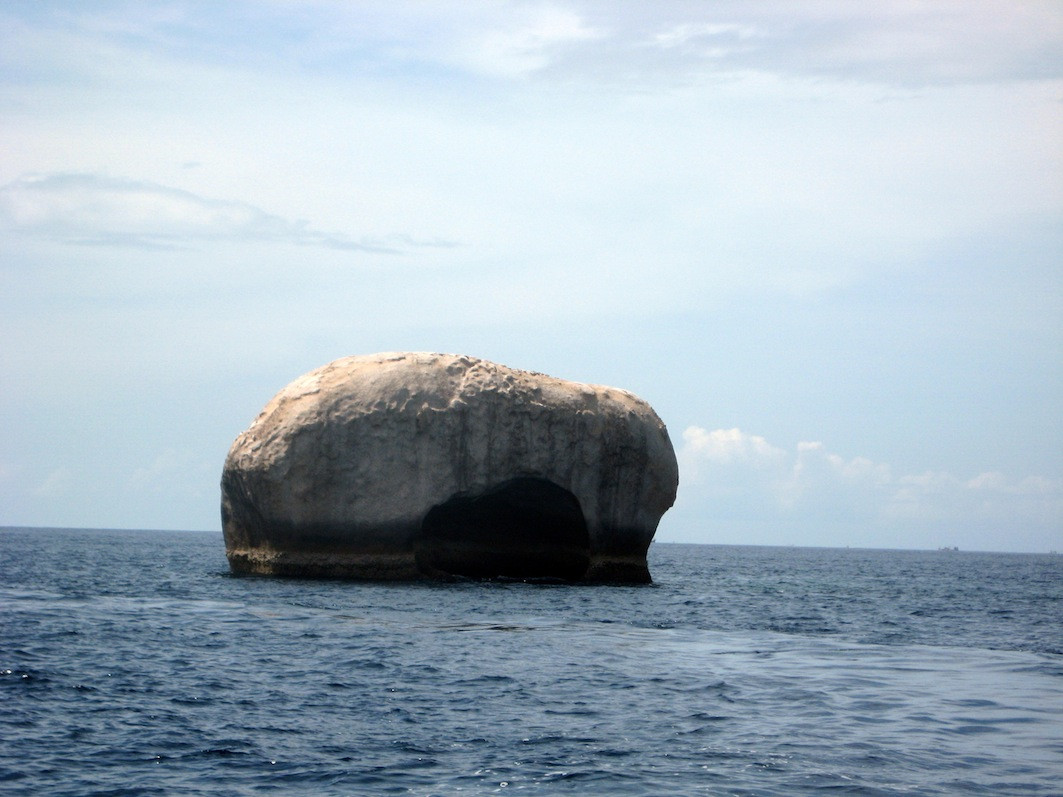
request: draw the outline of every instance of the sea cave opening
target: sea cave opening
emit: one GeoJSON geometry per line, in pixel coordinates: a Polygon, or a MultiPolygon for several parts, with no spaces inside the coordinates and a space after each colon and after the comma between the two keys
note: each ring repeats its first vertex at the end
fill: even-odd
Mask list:
{"type": "Polygon", "coordinates": [[[573,581],[583,578],[589,563],[589,538],[585,519],[579,501],[573,493],[546,479],[530,477],[520,477],[506,481],[476,495],[458,494],[431,509],[424,518],[415,547],[418,568],[425,573],[477,578],[553,579],[573,581]]]}

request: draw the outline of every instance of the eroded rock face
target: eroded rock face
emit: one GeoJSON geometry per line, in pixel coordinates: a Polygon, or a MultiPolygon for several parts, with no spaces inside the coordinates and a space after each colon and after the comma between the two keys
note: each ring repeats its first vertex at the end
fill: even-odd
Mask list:
{"type": "Polygon", "coordinates": [[[222,475],[222,521],[228,556],[233,572],[347,578],[503,577],[625,582],[649,581],[645,555],[660,519],[675,499],[679,469],[664,425],[648,404],[624,390],[571,382],[463,356],[422,353],[387,353],[343,358],[300,377],[277,394],[231,448],[222,475]]]}

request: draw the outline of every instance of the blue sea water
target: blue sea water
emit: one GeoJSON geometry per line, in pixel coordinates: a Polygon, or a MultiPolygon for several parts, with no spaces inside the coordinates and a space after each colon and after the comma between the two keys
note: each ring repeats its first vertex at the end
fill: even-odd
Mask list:
{"type": "Polygon", "coordinates": [[[732,795],[1063,795],[1063,556],[674,545],[651,547],[652,586],[571,586],[497,582],[392,585],[229,576],[220,533],[4,529],[0,539],[0,793],[24,795],[453,795],[457,794],[732,795]]]}

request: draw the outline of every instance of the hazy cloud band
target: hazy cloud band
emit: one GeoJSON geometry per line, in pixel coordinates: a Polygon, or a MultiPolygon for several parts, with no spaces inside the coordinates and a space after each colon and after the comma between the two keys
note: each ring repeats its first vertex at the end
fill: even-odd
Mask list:
{"type": "Polygon", "coordinates": [[[89,174],[67,173],[24,177],[0,188],[0,223],[15,231],[67,244],[123,246],[158,249],[184,248],[191,243],[269,241],[363,252],[397,254],[417,246],[450,246],[448,241],[421,241],[410,235],[400,234],[378,239],[360,238],[315,229],[306,222],[289,220],[248,203],[207,198],[188,191],[149,182],[128,180],[89,174]]]}

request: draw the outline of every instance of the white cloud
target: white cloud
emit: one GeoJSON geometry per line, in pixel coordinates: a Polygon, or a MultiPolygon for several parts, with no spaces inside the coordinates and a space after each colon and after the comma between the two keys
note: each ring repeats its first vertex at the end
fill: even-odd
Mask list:
{"type": "MultiPolygon", "coordinates": [[[[978,3],[938,0],[914,4],[906,0],[881,0],[875,3],[750,3],[745,0],[719,0],[711,3],[668,0],[651,3],[604,3],[599,0],[570,0],[564,3],[516,2],[492,5],[447,2],[423,3],[399,0],[387,3],[229,3],[207,14],[176,8],[113,11],[92,6],[43,14],[50,37],[65,36],[67,46],[33,52],[36,58],[63,65],[77,57],[78,41],[95,40],[93,50],[111,55],[107,69],[125,68],[130,50],[166,52],[174,58],[287,69],[297,65],[323,71],[378,68],[463,70],[472,75],[519,79],[534,75],[550,79],[603,81],[643,88],[647,82],[684,82],[709,75],[745,73],[906,86],[1056,79],[1063,77],[1063,9],[1053,0],[982,0],[978,3]],[[268,46],[256,47],[221,32],[249,27],[268,46]]],[[[12,14],[8,48],[27,54],[26,27],[12,14]]]]}
{"type": "Polygon", "coordinates": [[[886,485],[892,480],[890,466],[880,463],[876,463],[864,457],[858,457],[848,460],[836,454],[828,452],[823,443],[802,441],[797,444],[797,456],[793,469],[794,481],[808,481],[813,473],[825,474],[829,478],[849,483],[863,483],[875,485],[886,485]]]}
{"type": "Polygon", "coordinates": [[[565,5],[507,4],[504,14],[464,13],[451,7],[433,11],[401,3],[402,13],[423,23],[407,25],[397,49],[394,30],[373,30],[369,38],[387,38],[393,54],[467,68],[472,73],[514,78],[536,75],[549,79],[602,81],[641,88],[647,83],[671,83],[745,73],[911,87],[1063,78],[1063,60],[1059,46],[1063,25],[1059,3],[1031,0],[1021,4],[998,0],[984,0],[976,4],[951,0],[913,4],[904,0],[885,0],[875,3],[750,3],[740,0],[712,2],[601,3],[594,0],[575,0],[565,5]]]}
{"type": "Polygon", "coordinates": [[[316,230],[303,221],[291,221],[242,202],[209,199],[187,191],[148,182],[112,178],[89,174],[52,174],[24,177],[0,188],[0,224],[16,231],[70,244],[117,245],[153,248],[179,248],[191,243],[227,241],[276,241],[300,245],[380,253],[398,253],[415,246],[449,244],[441,241],[419,241],[405,234],[376,239],[355,239],[347,235],[316,230]]]}
{"type": "Polygon", "coordinates": [[[515,15],[514,24],[476,32],[460,45],[455,55],[457,61],[492,76],[519,77],[538,71],[548,66],[560,51],[575,44],[597,40],[605,36],[602,32],[585,25],[579,15],[569,10],[555,7],[533,8],[530,13],[515,15]]]}
{"type": "Polygon", "coordinates": [[[687,44],[692,41],[725,38],[748,39],[757,35],[757,30],[750,26],[735,24],[706,23],[698,24],[683,23],[654,36],[654,41],[662,47],[669,48],[687,44]]]}
{"type": "Polygon", "coordinates": [[[1058,4],[1047,2],[1012,3],[989,0],[975,4],[943,0],[914,5],[903,0],[887,0],[872,4],[844,3],[771,3],[655,4],[671,22],[656,28],[650,15],[629,19],[628,37],[642,36],[647,43],[669,53],[674,73],[714,71],[757,72],[779,76],[822,77],[884,85],[926,86],[999,81],[1054,79],[1063,76],[1059,42],[1063,28],[1063,15],[1058,4]]]}
{"type": "Polygon", "coordinates": [[[696,466],[699,461],[705,461],[717,465],[728,465],[740,462],[755,465],[777,465],[786,458],[786,452],[769,444],[763,437],[745,434],[735,427],[729,430],[719,429],[710,431],[692,425],[683,432],[683,445],[682,450],[689,464],[696,466]]]}
{"type": "Polygon", "coordinates": [[[999,472],[984,472],[967,479],[942,471],[895,475],[889,465],[864,457],[846,458],[830,451],[820,442],[799,442],[791,452],[735,428],[710,430],[694,425],[683,432],[683,442],[677,453],[681,466],[680,505],[726,524],[740,521],[743,529],[759,524],[769,540],[781,528],[812,527],[825,544],[868,544],[909,547],[934,547],[940,538],[964,535],[970,546],[1010,550],[1024,544],[1045,549],[1063,544],[1063,480],[1036,476],[1016,479],[999,472]],[[999,538],[1004,528],[1019,529],[1008,539],[999,538]],[[1020,542],[1028,538],[1039,542],[1020,542]]]}

